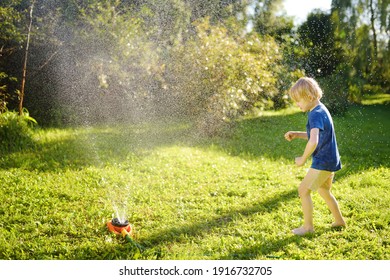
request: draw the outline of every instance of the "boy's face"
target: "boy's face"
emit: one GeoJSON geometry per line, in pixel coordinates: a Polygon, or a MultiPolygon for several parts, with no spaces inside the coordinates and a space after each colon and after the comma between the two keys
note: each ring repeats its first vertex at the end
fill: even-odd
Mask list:
{"type": "Polygon", "coordinates": [[[303,111],[301,112],[306,112],[312,109],[313,107],[313,100],[301,99],[300,99],[296,101],[297,106],[303,111]]]}

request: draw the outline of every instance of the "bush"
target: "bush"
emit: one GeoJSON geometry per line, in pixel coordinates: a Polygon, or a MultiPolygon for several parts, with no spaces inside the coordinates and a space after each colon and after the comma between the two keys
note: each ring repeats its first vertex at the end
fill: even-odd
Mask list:
{"type": "Polygon", "coordinates": [[[366,94],[372,95],[379,94],[384,92],[384,90],[380,85],[376,85],[366,84],[363,87],[363,93],[366,94]]]}
{"type": "Polygon", "coordinates": [[[33,129],[37,122],[30,116],[25,109],[23,116],[19,116],[17,112],[11,111],[7,111],[1,114],[0,115],[0,151],[5,152],[11,152],[25,149],[26,148],[34,146],[34,141],[32,137],[33,133],[33,129]]]}
{"type": "Polygon", "coordinates": [[[181,101],[181,105],[185,111],[195,117],[198,127],[208,134],[214,134],[223,126],[230,123],[239,117],[249,112],[254,108],[266,109],[273,108],[274,97],[278,95],[278,81],[275,69],[281,64],[282,53],[272,37],[261,37],[255,34],[247,35],[235,34],[224,27],[211,25],[207,19],[197,23],[197,36],[187,42],[176,51],[175,60],[170,66],[169,72],[171,76],[170,81],[173,90],[181,101]]]}

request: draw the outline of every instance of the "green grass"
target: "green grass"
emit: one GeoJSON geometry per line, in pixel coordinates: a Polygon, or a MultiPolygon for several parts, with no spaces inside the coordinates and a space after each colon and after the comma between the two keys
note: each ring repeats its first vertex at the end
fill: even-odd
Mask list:
{"type": "Polygon", "coordinates": [[[305,128],[306,116],[294,109],[264,113],[262,117],[243,119],[223,138],[204,139],[192,133],[190,125],[164,122],[151,125],[142,125],[63,129],[42,129],[35,133],[36,148],[3,154],[0,160],[0,216],[0,259],[213,259],[390,259],[390,193],[390,111],[389,103],[353,106],[346,116],[334,118],[344,168],[337,173],[333,191],[339,202],[348,224],[347,230],[335,231],[330,229],[332,218],[326,206],[317,193],[313,194],[315,233],[305,237],[293,236],[289,230],[302,224],[302,214],[296,189],[307,168],[296,168],[293,163],[294,156],[301,155],[305,142],[297,140],[290,143],[282,138],[286,130],[305,128]],[[107,231],[106,222],[112,218],[115,206],[123,207],[134,230],[133,238],[145,248],[141,253],[121,237],[107,231]]]}

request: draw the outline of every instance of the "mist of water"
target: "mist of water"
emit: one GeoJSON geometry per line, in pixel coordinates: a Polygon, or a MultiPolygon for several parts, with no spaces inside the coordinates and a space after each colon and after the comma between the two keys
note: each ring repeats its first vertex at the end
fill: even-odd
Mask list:
{"type": "MultiPolygon", "coordinates": [[[[42,102],[50,105],[55,113],[53,117],[61,124],[82,125],[87,128],[84,142],[86,154],[90,155],[92,164],[102,166],[105,161],[101,158],[102,150],[92,128],[97,124],[116,126],[120,124],[172,120],[180,121],[191,116],[191,112],[200,108],[184,108],[192,98],[191,93],[180,87],[191,75],[187,69],[173,69],[181,66],[173,50],[176,45],[195,32],[191,20],[195,18],[215,13],[216,8],[222,9],[228,4],[219,4],[215,7],[208,7],[209,1],[144,1],[150,5],[144,11],[133,18],[126,1],[116,1],[112,7],[101,5],[96,11],[101,17],[90,15],[85,22],[81,21],[68,25],[57,25],[52,31],[59,43],[57,50],[47,49],[49,53],[56,54],[50,61],[51,68],[46,72],[41,71],[49,78],[50,83],[41,83],[42,93],[47,93],[42,102]],[[184,100],[177,95],[182,92],[188,100],[184,100]]],[[[131,197],[127,182],[122,182],[124,186],[119,186],[105,178],[103,173],[102,184],[110,189],[109,199],[113,207],[113,212],[121,221],[125,220],[128,203],[131,197]]],[[[154,141],[153,136],[142,138],[140,145],[148,145],[147,141],[154,141]]],[[[77,13],[66,15],[77,19],[77,13]]],[[[139,8],[133,11],[138,12],[143,9],[139,8]]]]}

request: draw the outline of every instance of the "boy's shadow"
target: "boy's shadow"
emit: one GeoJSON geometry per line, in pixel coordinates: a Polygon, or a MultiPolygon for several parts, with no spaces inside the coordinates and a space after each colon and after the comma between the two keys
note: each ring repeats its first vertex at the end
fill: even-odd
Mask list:
{"type": "MultiPolygon", "coordinates": [[[[259,243],[254,246],[250,246],[231,251],[221,259],[238,259],[242,260],[259,259],[283,259],[283,256],[288,254],[281,254],[283,248],[288,246],[293,243],[294,243],[298,246],[306,240],[314,240],[326,231],[321,229],[313,233],[311,233],[304,236],[297,236],[292,233],[284,238],[266,239],[259,243]]],[[[295,259],[299,259],[298,255],[296,258],[292,257],[295,259]]]]}

